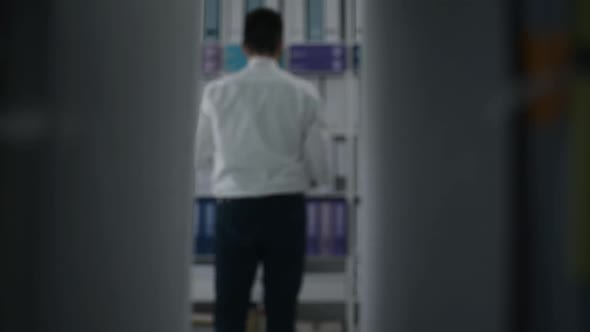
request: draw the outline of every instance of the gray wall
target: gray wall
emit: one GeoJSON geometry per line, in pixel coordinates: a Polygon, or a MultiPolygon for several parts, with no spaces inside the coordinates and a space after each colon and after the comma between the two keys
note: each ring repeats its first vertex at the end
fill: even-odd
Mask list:
{"type": "Polygon", "coordinates": [[[506,1],[492,0],[471,1],[465,0],[368,0],[366,11],[366,29],[363,59],[364,97],[362,120],[362,212],[360,218],[361,238],[361,331],[429,332],[433,331],[472,332],[506,332],[508,321],[508,235],[509,203],[506,112],[490,113],[489,102],[506,88],[509,79],[510,49],[506,1]]]}
{"type": "Polygon", "coordinates": [[[0,126],[1,185],[2,251],[2,315],[0,330],[12,331],[107,332],[187,331],[189,326],[188,275],[193,187],[192,148],[195,126],[198,24],[198,1],[187,0],[95,1],[56,0],[52,1],[28,1],[5,2],[6,17],[16,18],[3,26],[11,35],[3,42],[10,56],[3,57],[2,70],[9,73],[2,95],[1,123],[10,125],[0,126]]]}

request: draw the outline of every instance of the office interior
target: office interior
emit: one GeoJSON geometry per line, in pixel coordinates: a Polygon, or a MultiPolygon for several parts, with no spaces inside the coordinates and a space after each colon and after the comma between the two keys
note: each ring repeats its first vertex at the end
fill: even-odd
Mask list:
{"type": "MultiPolygon", "coordinates": [[[[590,4],[587,0],[202,0],[134,1],[8,0],[0,4],[0,30],[3,36],[0,69],[0,239],[1,331],[201,331],[212,331],[214,211],[207,170],[196,172],[192,166],[198,103],[204,83],[240,70],[247,61],[240,48],[243,15],[261,5],[281,11],[285,20],[285,48],[281,67],[312,82],[322,94],[330,135],[333,184],[307,193],[308,229],[307,266],[301,294],[297,332],[461,331],[504,332],[581,332],[590,330],[590,82],[588,67],[590,4]]],[[[258,282],[253,286],[249,332],[264,332],[263,292],[258,282]]]]}

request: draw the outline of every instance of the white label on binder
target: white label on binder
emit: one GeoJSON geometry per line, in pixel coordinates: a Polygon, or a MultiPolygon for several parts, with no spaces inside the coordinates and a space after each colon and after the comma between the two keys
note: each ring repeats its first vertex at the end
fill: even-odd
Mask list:
{"type": "Polygon", "coordinates": [[[229,4],[228,8],[230,14],[225,16],[230,20],[226,23],[229,28],[228,34],[228,43],[233,44],[241,44],[243,36],[244,12],[244,0],[225,0],[229,4]]]}
{"type": "Polygon", "coordinates": [[[342,0],[324,0],[325,4],[324,17],[324,41],[329,42],[342,42],[342,10],[342,0]]]}
{"type": "Polygon", "coordinates": [[[284,3],[285,33],[287,43],[301,43],[305,41],[305,30],[304,26],[305,18],[305,0],[286,0],[284,3]]]}

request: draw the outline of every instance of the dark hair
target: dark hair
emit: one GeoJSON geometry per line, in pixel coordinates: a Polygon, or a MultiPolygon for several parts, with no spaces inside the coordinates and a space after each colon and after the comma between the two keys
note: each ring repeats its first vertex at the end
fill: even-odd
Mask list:
{"type": "Polygon", "coordinates": [[[265,55],[273,55],[278,51],[279,51],[282,45],[283,27],[283,23],[281,15],[277,12],[266,8],[261,8],[252,11],[246,15],[244,34],[244,46],[250,51],[256,54],[265,55]]]}

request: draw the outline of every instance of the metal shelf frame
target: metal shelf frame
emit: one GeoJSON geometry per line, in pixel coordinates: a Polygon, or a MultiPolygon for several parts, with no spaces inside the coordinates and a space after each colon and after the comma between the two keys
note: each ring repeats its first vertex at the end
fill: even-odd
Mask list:
{"type": "MultiPolygon", "coordinates": [[[[360,42],[357,38],[357,16],[358,6],[362,6],[362,0],[342,0],[343,12],[343,43],[346,47],[348,64],[346,72],[338,76],[330,75],[304,75],[303,77],[319,80],[320,91],[325,93],[326,80],[336,78],[345,80],[346,88],[346,102],[347,108],[342,110],[348,121],[345,128],[332,128],[331,134],[334,140],[345,141],[348,145],[347,173],[348,177],[345,191],[330,193],[311,193],[307,196],[311,198],[328,199],[333,198],[346,199],[348,207],[348,232],[347,255],[342,257],[309,257],[300,302],[304,304],[309,303],[314,304],[331,303],[345,305],[345,322],[347,332],[358,332],[358,309],[359,305],[358,286],[358,273],[359,257],[357,241],[358,235],[358,210],[361,200],[358,189],[358,159],[361,100],[361,76],[355,68],[354,59],[354,47],[360,42]]],[[[191,291],[191,301],[196,302],[205,302],[213,300],[213,266],[214,256],[196,256],[191,273],[191,279],[195,287],[191,291]]],[[[261,304],[261,292],[259,279],[253,291],[254,300],[261,304]]],[[[222,26],[219,44],[224,46],[227,41],[227,33],[222,26]]],[[[279,0],[279,8],[285,8],[284,2],[289,0],[279,0]]],[[[219,0],[224,2],[228,0],[219,0]]],[[[198,197],[207,197],[202,195],[198,197]]]]}

